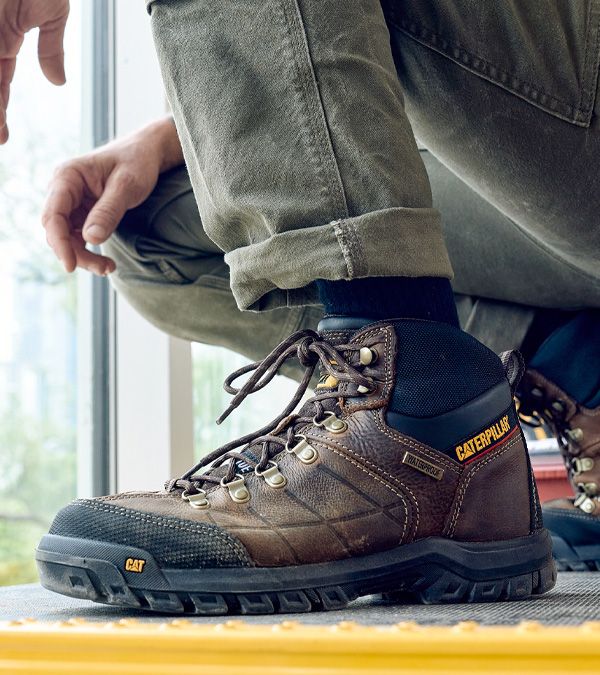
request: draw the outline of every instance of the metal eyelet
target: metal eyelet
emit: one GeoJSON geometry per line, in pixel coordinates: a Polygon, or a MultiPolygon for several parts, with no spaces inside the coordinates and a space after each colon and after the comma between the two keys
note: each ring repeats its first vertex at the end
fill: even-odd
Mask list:
{"type": "Polygon", "coordinates": [[[183,491],[181,496],[183,500],[187,501],[193,509],[206,509],[210,507],[210,503],[209,502],[205,490],[200,490],[194,494],[190,494],[189,495],[187,491],[183,491]]]}
{"type": "Polygon", "coordinates": [[[285,448],[287,453],[296,455],[303,464],[311,464],[317,460],[318,456],[317,452],[307,441],[305,436],[300,435],[296,437],[301,439],[299,443],[293,447],[289,447],[288,443],[285,448]]]}
{"type": "Polygon", "coordinates": [[[259,471],[255,467],[255,474],[260,477],[263,477],[265,481],[270,487],[277,488],[283,488],[287,484],[287,480],[283,474],[279,470],[278,465],[274,462],[270,461],[271,466],[263,471],[259,471]]]}
{"type": "Polygon", "coordinates": [[[565,434],[571,442],[577,443],[583,439],[584,434],[582,428],[574,428],[566,431],[565,434]]]}
{"type": "Polygon", "coordinates": [[[576,475],[592,470],[594,466],[594,460],[591,458],[584,457],[586,458],[573,458],[572,463],[574,470],[574,474],[576,475]]]}
{"type": "Polygon", "coordinates": [[[245,479],[237,473],[235,479],[227,483],[223,477],[220,482],[222,487],[226,487],[232,500],[236,503],[247,503],[250,499],[250,493],[245,484],[245,479]]]}
{"type": "Polygon", "coordinates": [[[579,483],[577,484],[583,491],[587,496],[596,496],[598,492],[598,486],[596,482],[587,482],[585,483],[579,483]]]}
{"type": "Polygon", "coordinates": [[[373,363],[377,360],[378,355],[376,351],[368,347],[362,347],[359,352],[360,364],[364,366],[367,366],[373,363]]]}
{"type": "Polygon", "coordinates": [[[574,502],[574,506],[589,514],[593,513],[596,507],[594,500],[584,493],[582,493],[576,498],[574,502]]]}
{"type": "Polygon", "coordinates": [[[324,428],[328,431],[335,434],[342,433],[346,431],[349,425],[343,420],[339,418],[332,412],[326,412],[327,417],[323,420],[317,423],[313,418],[313,422],[316,426],[324,428]]]}

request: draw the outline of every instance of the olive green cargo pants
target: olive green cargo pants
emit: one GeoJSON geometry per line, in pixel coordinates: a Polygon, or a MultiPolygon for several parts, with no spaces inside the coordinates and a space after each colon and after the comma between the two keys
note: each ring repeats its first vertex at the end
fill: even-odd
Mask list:
{"type": "Polygon", "coordinates": [[[536,307],[577,308],[600,306],[600,134],[597,93],[600,52],[600,0],[483,3],[473,0],[384,0],[240,0],[217,4],[202,0],[152,0],[148,6],[166,87],[188,166],[163,176],[148,202],[129,213],[106,248],[117,261],[114,285],[153,323],[170,333],[201,342],[223,345],[256,359],[295,328],[315,325],[320,315],[313,283],[316,278],[347,279],[369,276],[452,276],[466,328],[497,349],[516,345],[536,307]],[[418,151],[412,130],[429,151],[418,151]]]}

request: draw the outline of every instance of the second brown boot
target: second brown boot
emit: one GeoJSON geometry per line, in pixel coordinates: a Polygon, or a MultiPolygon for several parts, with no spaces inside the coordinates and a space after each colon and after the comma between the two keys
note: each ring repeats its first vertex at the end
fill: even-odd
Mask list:
{"type": "Polygon", "coordinates": [[[554,551],[558,569],[579,571],[600,570],[600,407],[591,410],[581,405],[554,383],[535,370],[529,369],[525,375],[519,388],[520,413],[546,422],[551,428],[558,442],[574,492],[574,497],[549,501],[543,505],[544,521],[552,535],[554,551]]]}

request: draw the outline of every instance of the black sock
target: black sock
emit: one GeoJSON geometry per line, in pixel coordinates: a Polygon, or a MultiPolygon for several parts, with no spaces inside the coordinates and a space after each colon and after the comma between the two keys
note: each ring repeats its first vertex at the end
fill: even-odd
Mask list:
{"type": "Polygon", "coordinates": [[[600,406],[600,310],[586,310],[578,313],[569,321],[554,331],[541,345],[530,361],[530,366],[541,373],[557,385],[584,407],[593,409],[600,406]]]}
{"type": "Polygon", "coordinates": [[[548,337],[560,328],[576,317],[578,311],[541,308],[536,310],[535,316],[519,349],[527,364],[531,359],[548,337]]]}
{"type": "Polygon", "coordinates": [[[395,318],[422,319],[447,323],[455,326],[459,324],[452,288],[448,279],[435,277],[372,277],[345,281],[316,280],[320,299],[327,314],[364,317],[376,320],[395,318]]]}

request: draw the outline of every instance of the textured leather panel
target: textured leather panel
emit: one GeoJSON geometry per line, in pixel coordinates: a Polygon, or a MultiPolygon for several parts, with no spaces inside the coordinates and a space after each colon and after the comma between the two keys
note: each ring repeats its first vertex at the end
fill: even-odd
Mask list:
{"type": "Polygon", "coordinates": [[[246,529],[239,530],[232,528],[229,530],[233,536],[243,543],[250,557],[256,565],[265,567],[291,565],[297,564],[300,562],[295,552],[283,536],[279,533],[271,529],[258,529],[254,530],[246,529]]]}
{"type": "Polygon", "coordinates": [[[322,524],[314,526],[305,526],[282,528],[281,533],[295,552],[299,563],[315,563],[323,561],[323,547],[328,551],[327,556],[332,555],[334,559],[348,558],[352,549],[348,546],[344,538],[339,536],[334,525],[322,524]],[[307,546],[307,541],[312,541],[314,546],[307,546]]]}
{"type": "Polygon", "coordinates": [[[181,498],[161,493],[140,493],[110,498],[113,503],[129,508],[141,508],[149,513],[178,514],[192,521],[217,524],[225,528],[242,542],[256,563],[267,566],[308,562],[319,562],[347,557],[350,553],[371,552],[398,545],[409,532],[408,500],[398,488],[337,450],[318,445],[319,459],[311,465],[304,465],[294,456],[283,454],[276,458],[281,471],[288,481],[284,489],[270,488],[262,478],[251,474],[245,480],[253,498],[245,504],[233,503],[226,489],[211,490],[209,510],[194,510],[181,498]],[[372,533],[365,532],[365,528],[373,529],[372,533]]]}
{"type": "Polygon", "coordinates": [[[530,489],[527,469],[526,450],[520,430],[515,436],[476,461],[466,466],[464,474],[461,480],[447,529],[448,534],[457,540],[466,541],[489,541],[514,538],[527,535],[532,531],[530,500],[530,489]]]}
{"type": "Polygon", "coordinates": [[[462,468],[455,462],[438,452],[403,436],[385,425],[381,411],[362,411],[356,412],[347,419],[348,431],[343,434],[335,435],[320,429],[314,429],[306,436],[311,439],[318,439],[341,451],[402,493],[407,502],[412,523],[410,540],[438,534],[443,530],[449,507],[452,503],[462,468]],[[442,480],[438,481],[401,462],[407,451],[443,469],[444,473],[442,480]]]}

